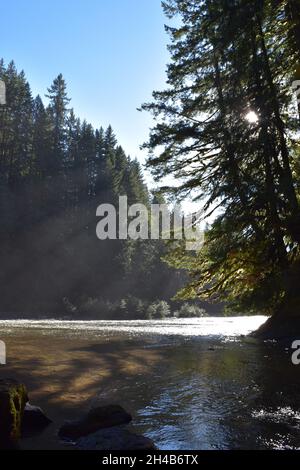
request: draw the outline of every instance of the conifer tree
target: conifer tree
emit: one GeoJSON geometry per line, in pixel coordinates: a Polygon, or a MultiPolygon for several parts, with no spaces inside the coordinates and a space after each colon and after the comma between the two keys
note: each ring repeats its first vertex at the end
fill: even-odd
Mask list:
{"type": "MultiPolygon", "coordinates": [[[[85,314],[85,309],[80,308],[91,300],[118,301],[131,292],[144,299],[156,298],[155,274],[163,272],[158,260],[162,253],[161,247],[141,241],[121,240],[100,242],[96,236],[96,209],[102,203],[113,203],[117,208],[119,195],[128,195],[130,204],[139,202],[149,205],[150,201],[139,163],[130,159],[118,143],[112,128],[95,130],[87,121],[81,122],[69,105],[66,84],[61,74],[56,78],[49,89],[47,95],[49,102],[46,108],[39,95],[34,100],[24,72],[18,72],[13,62],[7,66],[0,60],[0,79],[5,81],[7,92],[7,104],[0,108],[0,309],[7,312],[25,312],[30,316],[50,312],[59,314],[66,312],[71,315],[85,314]]],[[[165,277],[171,279],[170,269],[165,277]]],[[[99,309],[99,317],[104,313],[99,309]]],[[[137,305],[143,305],[140,299],[137,305]]],[[[160,283],[163,287],[163,277],[160,283]]]]}
{"type": "Polygon", "coordinates": [[[206,217],[215,215],[215,220],[207,232],[204,248],[195,256],[187,256],[179,247],[168,261],[176,267],[189,268],[193,281],[183,292],[183,296],[196,295],[203,298],[226,300],[232,309],[258,312],[293,314],[300,273],[299,267],[300,219],[298,181],[294,170],[294,142],[296,125],[291,84],[294,76],[297,41],[294,2],[223,0],[196,2],[192,0],[169,0],[162,3],[169,18],[180,16],[180,27],[166,27],[171,37],[171,61],[168,67],[168,87],[164,92],[154,92],[154,101],[142,107],[154,113],[158,123],[153,129],[146,147],[151,151],[162,146],[164,150],[157,155],[150,155],[148,163],[157,179],[173,174],[180,184],[171,190],[182,197],[189,194],[203,203],[206,217]],[[293,10],[293,20],[286,22],[287,4],[289,13],[293,10]],[[293,44],[292,54],[287,44],[293,44]]]}

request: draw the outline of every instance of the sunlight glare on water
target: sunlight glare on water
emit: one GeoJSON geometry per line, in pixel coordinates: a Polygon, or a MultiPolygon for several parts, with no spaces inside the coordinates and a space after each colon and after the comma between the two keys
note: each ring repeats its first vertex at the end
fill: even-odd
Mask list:
{"type": "Polygon", "coordinates": [[[190,319],[177,319],[155,320],[108,321],[104,320],[96,321],[72,321],[50,320],[4,320],[0,321],[0,326],[7,328],[38,329],[49,329],[57,330],[62,329],[76,331],[107,333],[113,332],[122,333],[128,333],[135,336],[146,334],[184,336],[222,336],[227,337],[241,335],[245,335],[256,329],[267,320],[265,316],[245,316],[243,317],[210,317],[190,319]]]}

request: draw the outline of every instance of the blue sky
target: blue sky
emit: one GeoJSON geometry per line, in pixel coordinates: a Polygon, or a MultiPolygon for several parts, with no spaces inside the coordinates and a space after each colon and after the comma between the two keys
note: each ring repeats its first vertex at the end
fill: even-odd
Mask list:
{"type": "Polygon", "coordinates": [[[162,89],[165,85],[165,71],[169,58],[167,50],[168,37],[164,30],[164,25],[167,21],[163,14],[160,0],[15,0],[8,2],[3,2],[1,6],[0,53],[6,63],[13,59],[19,70],[24,69],[35,95],[39,93],[43,97],[55,76],[62,72],[67,82],[69,95],[76,114],[90,122],[96,127],[112,125],[120,142],[128,153],[142,161],[145,155],[140,152],[139,147],[147,138],[148,130],[151,125],[151,116],[136,110],[143,102],[150,100],[153,89],[162,89]]]}

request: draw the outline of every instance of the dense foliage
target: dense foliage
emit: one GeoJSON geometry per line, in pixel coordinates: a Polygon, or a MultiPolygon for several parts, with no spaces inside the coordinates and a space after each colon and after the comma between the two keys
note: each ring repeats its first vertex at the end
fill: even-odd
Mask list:
{"type": "MultiPolygon", "coordinates": [[[[146,187],[138,161],[130,159],[118,144],[112,129],[95,129],[88,123],[77,118],[71,108],[63,76],[59,75],[48,90],[46,107],[40,97],[33,98],[29,85],[23,72],[19,73],[12,62],[6,67],[2,60],[0,64],[0,78],[5,82],[7,91],[7,105],[0,108],[0,308],[2,312],[50,313],[87,314],[91,309],[94,316],[105,316],[105,310],[99,308],[112,302],[119,302],[130,295],[138,297],[147,302],[171,298],[180,282],[181,275],[168,268],[160,259],[165,250],[163,241],[98,240],[96,236],[96,208],[102,203],[114,203],[117,208],[119,195],[127,195],[129,204],[139,202],[149,206],[154,197],[146,187]]],[[[128,318],[128,310],[124,309],[124,316],[128,318]]]]}
{"type": "Polygon", "coordinates": [[[168,67],[168,89],[154,93],[154,103],[145,104],[143,108],[153,113],[157,121],[147,145],[151,152],[148,163],[157,179],[172,174],[178,183],[172,190],[179,195],[191,194],[203,203],[206,217],[215,217],[207,231],[205,245],[198,254],[188,255],[178,246],[168,259],[173,266],[189,269],[192,280],[189,286],[180,293],[184,297],[197,296],[203,299],[226,300],[229,308],[241,311],[273,313],[280,310],[299,314],[300,248],[300,173],[299,116],[293,82],[300,77],[300,5],[298,0],[165,0],[163,4],[167,16],[175,21],[175,27],[167,27],[171,40],[170,51],[172,60],[168,67]]]}

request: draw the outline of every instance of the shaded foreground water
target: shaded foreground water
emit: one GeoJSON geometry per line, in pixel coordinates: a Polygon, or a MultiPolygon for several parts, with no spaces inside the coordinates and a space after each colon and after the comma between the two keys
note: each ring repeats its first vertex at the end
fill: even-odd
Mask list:
{"type": "Polygon", "coordinates": [[[13,321],[0,321],[0,339],[7,343],[7,366],[0,366],[0,376],[12,376],[24,381],[28,388],[32,403],[41,405],[54,422],[39,438],[22,439],[22,448],[63,448],[64,444],[57,441],[57,429],[64,420],[76,418],[92,405],[104,403],[118,403],[134,415],[132,429],[152,438],[159,449],[283,449],[300,448],[300,366],[293,366],[291,359],[292,349],[271,342],[263,343],[239,336],[248,333],[262,324],[265,319],[261,317],[242,317],[238,318],[212,318],[184,320],[117,322],[13,321]]]}

